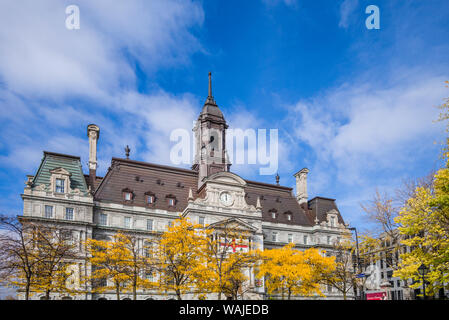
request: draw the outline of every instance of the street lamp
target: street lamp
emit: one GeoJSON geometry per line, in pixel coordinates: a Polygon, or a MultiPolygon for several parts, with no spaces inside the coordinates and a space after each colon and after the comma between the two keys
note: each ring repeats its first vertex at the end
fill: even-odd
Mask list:
{"type": "Polygon", "coordinates": [[[423,299],[426,300],[426,290],[425,275],[428,273],[429,269],[425,264],[421,264],[420,268],[419,266],[418,269],[418,273],[421,275],[423,283],[423,299]]]}
{"type": "MultiPolygon", "coordinates": [[[[359,251],[358,236],[357,231],[355,227],[350,227],[349,230],[354,231],[355,231],[356,245],[357,253],[356,251],[357,263],[357,273],[360,273],[360,266],[359,251]]],[[[362,293],[360,293],[361,295],[362,297],[362,293]]],[[[360,298],[362,298],[361,296],[360,298]]]]}

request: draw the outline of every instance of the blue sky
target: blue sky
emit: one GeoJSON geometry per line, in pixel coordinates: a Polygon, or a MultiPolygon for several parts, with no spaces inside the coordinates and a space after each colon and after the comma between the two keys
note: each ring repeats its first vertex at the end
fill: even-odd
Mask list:
{"type": "MultiPolygon", "coordinates": [[[[85,171],[88,154],[86,126],[94,122],[102,128],[99,144],[99,175],[105,174],[112,156],[124,157],[124,145],[131,145],[131,159],[169,164],[170,132],[177,128],[191,128],[207,96],[207,73],[212,70],[214,97],[232,128],[278,128],[280,141],[279,171],[282,185],[294,186],[293,173],[304,167],[309,167],[309,194],[335,198],[346,221],[362,229],[368,225],[358,203],[369,200],[376,189],[391,191],[400,185],[403,179],[419,177],[440,166],[440,147],[444,137],[443,125],[432,122],[439,116],[436,108],[449,93],[443,82],[449,79],[449,4],[445,0],[409,1],[353,0],[155,1],[91,1],[4,1],[0,5],[0,211],[17,215],[22,209],[21,194],[27,174],[34,174],[45,150],[82,156],[85,171]],[[65,7],[74,3],[80,7],[80,30],[65,29],[65,7]],[[380,30],[367,30],[365,9],[370,3],[380,7],[380,30]]],[[[274,183],[274,176],[259,176],[257,166],[232,166],[235,172],[248,179],[274,183]]]]}

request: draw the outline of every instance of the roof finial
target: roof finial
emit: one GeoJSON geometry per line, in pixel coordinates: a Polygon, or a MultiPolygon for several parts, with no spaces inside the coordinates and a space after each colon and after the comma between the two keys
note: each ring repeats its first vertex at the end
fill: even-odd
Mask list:
{"type": "Polygon", "coordinates": [[[280,177],[278,173],[277,172],[275,179],[276,177],[276,184],[279,185],[279,183],[280,177]]]}
{"type": "Polygon", "coordinates": [[[125,147],[126,160],[127,159],[129,159],[129,155],[131,150],[130,149],[128,145],[125,147]]]}

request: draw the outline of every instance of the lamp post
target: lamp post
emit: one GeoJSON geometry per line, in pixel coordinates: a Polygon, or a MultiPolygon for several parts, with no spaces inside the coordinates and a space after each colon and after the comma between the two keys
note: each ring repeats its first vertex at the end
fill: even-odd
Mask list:
{"type": "Polygon", "coordinates": [[[423,299],[426,300],[426,288],[425,275],[428,273],[429,269],[425,264],[421,264],[420,268],[419,266],[418,269],[418,273],[421,275],[423,284],[423,299]]]}
{"type": "MultiPolygon", "coordinates": [[[[359,247],[358,238],[357,229],[354,227],[350,227],[349,230],[354,231],[355,231],[356,244],[356,248],[357,266],[357,273],[360,273],[360,266],[359,251],[359,247]]],[[[362,297],[362,292],[361,295],[362,297]]]]}

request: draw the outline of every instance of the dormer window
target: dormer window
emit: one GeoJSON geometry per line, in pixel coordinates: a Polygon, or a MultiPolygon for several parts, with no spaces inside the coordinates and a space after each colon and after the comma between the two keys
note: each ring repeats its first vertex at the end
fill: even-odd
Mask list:
{"type": "Polygon", "coordinates": [[[64,189],[65,183],[65,179],[56,179],[56,181],[55,192],[60,193],[64,193],[65,187],[64,189]]]}
{"type": "Polygon", "coordinates": [[[290,221],[291,221],[291,217],[292,219],[291,214],[287,214],[287,220],[290,221]]]}
{"type": "Polygon", "coordinates": [[[122,190],[123,196],[123,198],[125,202],[129,202],[133,200],[133,191],[128,188],[126,188],[122,190]]]}
{"type": "Polygon", "coordinates": [[[176,203],[176,197],[174,195],[170,194],[169,193],[166,197],[168,206],[171,207],[175,207],[176,203]]]}
{"type": "Polygon", "coordinates": [[[51,175],[50,178],[50,188],[53,192],[61,194],[66,193],[71,193],[72,191],[70,187],[70,179],[71,173],[69,172],[65,169],[61,167],[59,167],[49,171],[51,175]]]}
{"type": "Polygon", "coordinates": [[[327,225],[330,227],[338,227],[338,211],[334,209],[327,212],[327,225]]]}
{"type": "Polygon", "coordinates": [[[270,214],[272,219],[276,219],[277,214],[276,210],[272,209],[274,210],[270,210],[270,214]]]}
{"type": "Polygon", "coordinates": [[[156,199],[156,197],[154,193],[150,191],[146,191],[148,192],[145,192],[145,197],[146,203],[147,205],[151,205],[155,203],[156,199]]]}

